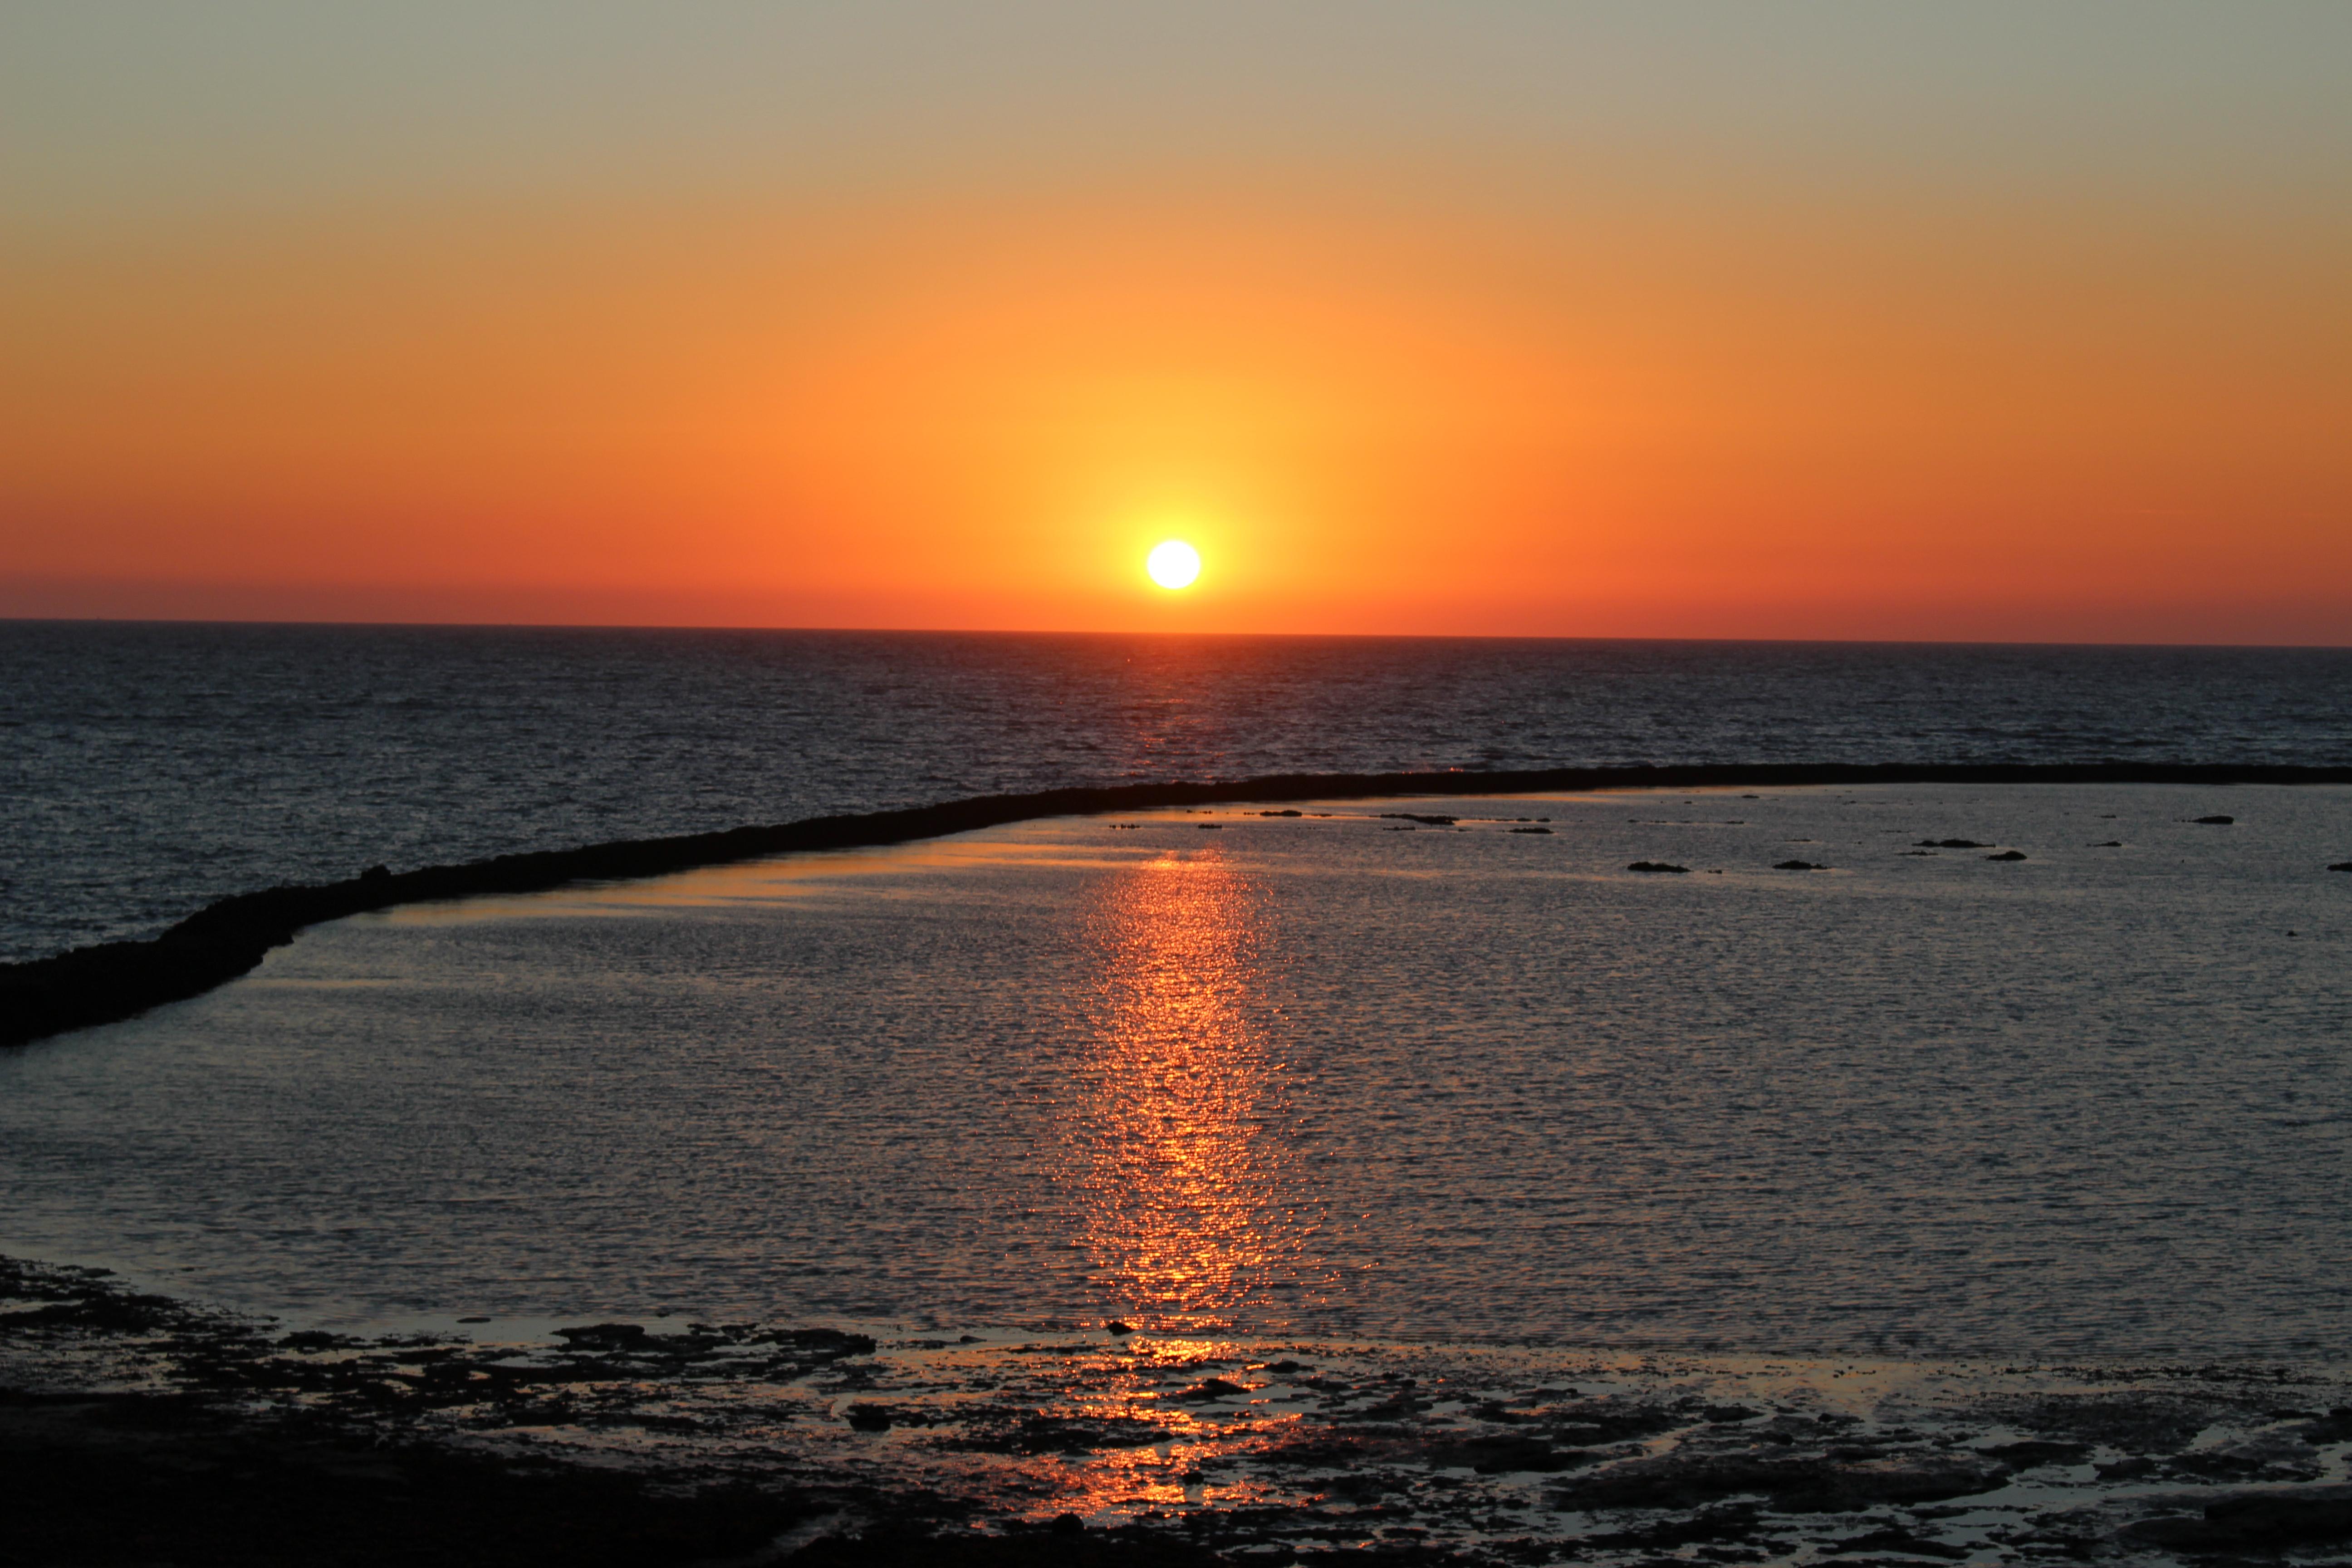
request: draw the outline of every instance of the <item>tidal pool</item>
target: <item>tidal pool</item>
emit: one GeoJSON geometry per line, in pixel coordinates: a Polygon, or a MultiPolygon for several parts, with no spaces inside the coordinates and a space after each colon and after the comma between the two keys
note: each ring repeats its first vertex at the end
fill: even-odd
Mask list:
{"type": "Polygon", "coordinates": [[[0,1253],[107,1265],[181,1293],[331,1326],[700,1316],[884,1325],[888,1332],[1039,1331],[1118,1321],[1158,1334],[1785,1355],[2335,1358],[2346,1341],[2351,894],[2352,789],[1921,786],[1382,802],[1045,821],[904,848],[750,864],[642,883],[399,910],[310,930],[249,977],[200,999],[0,1058],[0,1253]]]}

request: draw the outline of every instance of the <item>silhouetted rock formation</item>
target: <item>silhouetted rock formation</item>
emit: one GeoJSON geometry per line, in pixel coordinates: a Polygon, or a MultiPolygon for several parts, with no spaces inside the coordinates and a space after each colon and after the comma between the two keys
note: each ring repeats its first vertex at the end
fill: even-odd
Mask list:
{"type": "Polygon", "coordinates": [[[2075,764],[1718,764],[1517,771],[1277,775],[1244,780],[1081,788],[971,798],[934,805],[523,854],[311,886],[284,886],[222,900],[149,940],[106,942],[44,959],[0,966],[0,1047],[131,1017],[157,1005],[194,996],[250,971],[305,926],[404,904],[542,891],[571,883],[639,879],[793,852],[884,846],[1046,817],[1244,802],[1449,796],[1638,788],[1677,789],[1927,784],[2352,784],[2352,767],[2100,763],[2075,764]]]}

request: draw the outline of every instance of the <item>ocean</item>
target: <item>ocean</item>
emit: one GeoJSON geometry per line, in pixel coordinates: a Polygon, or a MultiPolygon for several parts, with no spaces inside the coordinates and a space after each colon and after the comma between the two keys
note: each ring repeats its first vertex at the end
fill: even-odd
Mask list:
{"type": "MultiPolygon", "coordinates": [[[[0,1054],[0,1255],[112,1268],[130,1285],[247,1316],[99,1355],[64,1317],[39,1365],[111,1386],[222,1386],[493,1452],[583,1457],[695,1483],[818,1473],[946,1498],[994,1521],[1181,1521],[1234,1545],[1411,1546],[1634,1563],[1705,1540],[1743,1562],[1851,1543],[1991,1563],[2024,1541],[2207,1538],[2153,1516],[2226,1484],[2333,1494],[2351,1454],[2351,1061],[2352,786],[2074,784],[1652,790],[1244,804],[1028,821],[895,847],[785,857],[639,881],[387,910],[309,930],[241,981],[134,1019],[0,1054]]],[[[2352,652],[22,625],[6,626],[7,938],[16,957],[154,929],[229,891],[497,853],[1068,784],[1313,772],[1752,762],[2352,763],[2352,652]]],[[[31,1300],[113,1286],[19,1271],[31,1300]]]]}
{"type": "Polygon", "coordinates": [[[220,897],[282,882],[333,880],[379,862],[400,869],[494,854],[1066,785],[1277,773],[1574,766],[1625,763],[2130,761],[2352,763],[2352,650],[2316,650],[415,627],[0,622],[0,962],[154,931],[220,897]]]}

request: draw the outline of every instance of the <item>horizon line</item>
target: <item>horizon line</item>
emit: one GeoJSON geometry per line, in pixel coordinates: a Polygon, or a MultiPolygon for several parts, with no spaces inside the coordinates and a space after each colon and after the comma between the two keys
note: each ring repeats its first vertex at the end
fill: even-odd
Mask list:
{"type": "Polygon", "coordinates": [[[0,616],[0,626],[120,626],[350,629],[582,632],[586,631],[989,637],[1063,637],[1322,641],[1549,643],[2058,648],[2243,651],[2352,651],[2352,642],[2125,641],[2095,639],[1822,637],[1685,637],[1463,632],[1301,632],[1121,628],[758,625],[707,623],[335,619],[121,616],[0,616]]]}

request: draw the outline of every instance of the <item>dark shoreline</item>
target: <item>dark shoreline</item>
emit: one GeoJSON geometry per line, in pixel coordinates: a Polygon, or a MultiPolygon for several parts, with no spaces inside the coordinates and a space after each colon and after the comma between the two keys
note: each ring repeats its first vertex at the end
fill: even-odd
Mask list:
{"type": "Polygon", "coordinates": [[[340,1564],[543,1568],[1216,1568],[1297,1563],[1510,1568],[1542,1563],[1985,1561],[2302,1562],[2352,1542],[2352,1407],[2342,1371],[2274,1364],[1936,1367],[1886,1378],[1841,1359],[1739,1370],[1661,1358],[1567,1356],[1483,1365],[1433,1347],[1251,1346],[1067,1326],[956,1372],[949,1345],[783,1323],[609,1322],[557,1330],[551,1340],[477,1343],[456,1334],[352,1338],[145,1292],[103,1271],[0,1257],[0,1468],[11,1485],[0,1565],[340,1564]]]}
{"type": "Polygon", "coordinates": [[[331,884],[283,886],[221,900],[149,940],[107,942],[0,968],[0,1048],[128,1018],[156,1006],[194,997],[249,972],[307,926],[405,904],[547,890],[572,883],[636,879],[787,853],[883,847],[1041,818],[1229,803],[1664,788],[1790,787],[1913,784],[2043,784],[2294,785],[2352,784],[2352,766],[2106,763],[2074,764],[1717,764],[1516,771],[1276,775],[1229,781],[1160,783],[974,797],[922,807],[820,817],[702,834],[625,840],[393,873],[382,868],[331,884]]]}

